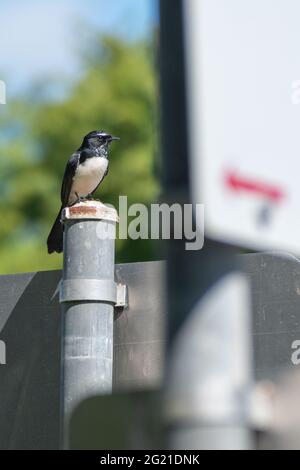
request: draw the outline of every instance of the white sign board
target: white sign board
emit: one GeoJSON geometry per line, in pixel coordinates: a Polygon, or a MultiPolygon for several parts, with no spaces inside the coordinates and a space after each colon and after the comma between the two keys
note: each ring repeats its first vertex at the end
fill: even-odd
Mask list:
{"type": "Polygon", "coordinates": [[[300,0],[184,0],[185,41],[186,53],[189,119],[190,125],[191,170],[194,201],[205,204],[205,225],[208,237],[259,249],[282,249],[300,253],[300,0]]]}

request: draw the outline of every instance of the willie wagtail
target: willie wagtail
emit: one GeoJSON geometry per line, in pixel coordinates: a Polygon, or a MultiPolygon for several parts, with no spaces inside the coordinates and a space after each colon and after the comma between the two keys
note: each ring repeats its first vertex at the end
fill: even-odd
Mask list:
{"type": "Polygon", "coordinates": [[[108,172],[108,148],[110,143],[114,140],[120,139],[111,135],[103,131],[92,131],[84,137],[82,144],[74,154],[68,160],[63,178],[61,190],[61,207],[48,237],[47,241],[48,253],[57,252],[59,253],[63,251],[63,227],[61,221],[61,213],[64,207],[73,205],[83,199],[90,198],[96,190],[108,172]]]}

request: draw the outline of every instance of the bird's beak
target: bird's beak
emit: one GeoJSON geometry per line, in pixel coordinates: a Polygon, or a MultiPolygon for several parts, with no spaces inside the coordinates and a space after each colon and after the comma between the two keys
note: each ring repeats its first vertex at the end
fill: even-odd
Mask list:
{"type": "Polygon", "coordinates": [[[119,140],[120,140],[120,138],[115,136],[111,136],[110,139],[110,141],[119,140]]]}

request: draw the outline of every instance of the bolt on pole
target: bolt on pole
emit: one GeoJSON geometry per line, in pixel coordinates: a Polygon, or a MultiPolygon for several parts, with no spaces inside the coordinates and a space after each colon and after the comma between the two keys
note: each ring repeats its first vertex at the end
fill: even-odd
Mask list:
{"type": "Polygon", "coordinates": [[[112,389],[113,349],[113,322],[114,306],[117,296],[117,287],[114,281],[115,247],[116,225],[118,218],[116,210],[96,201],[88,201],[64,209],[62,216],[62,221],[64,225],[64,246],[63,275],[60,292],[60,299],[62,311],[61,408],[61,439],[63,448],[68,449],[70,418],[76,406],[84,399],[93,395],[110,393],[112,389]]]}

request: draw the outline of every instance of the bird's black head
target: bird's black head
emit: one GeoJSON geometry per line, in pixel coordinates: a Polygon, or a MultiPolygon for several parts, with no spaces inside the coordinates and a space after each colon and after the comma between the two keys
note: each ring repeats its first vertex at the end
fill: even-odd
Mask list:
{"type": "Polygon", "coordinates": [[[107,156],[108,149],[108,145],[114,140],[118,140],[120,139],[109,134],[104,131],[93,131],[89,133],[84,137],[83,142],[81,148],[86,148],[93,149],[97,150],[97,152],[103,153],[103,156],[107,156]]]}

